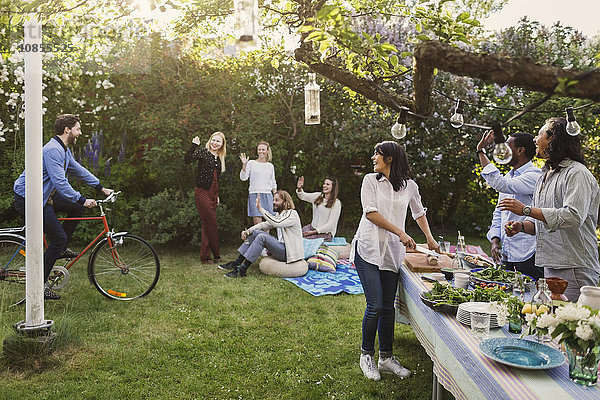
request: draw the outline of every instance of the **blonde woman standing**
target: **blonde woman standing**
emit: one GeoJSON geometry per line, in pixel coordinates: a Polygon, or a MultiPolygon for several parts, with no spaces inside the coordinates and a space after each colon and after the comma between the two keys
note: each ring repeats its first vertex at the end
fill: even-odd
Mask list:
{"type": "Polygon", "coordinates": [[[206,143],[204,147],[200,147],[201,142],[199,137],[195,136],[184,157],[184,163],[188,164],[194,161],[198,161],[198,173],[195,188],[195,201],[202,222],[201,241],[201,249],[200,258],[202,263],[206,263],[221,262],[220,253],[216,214],[216,208],[219,203],[218,188],[218,180],[219,174],[225,171],[225,166],[226,144],[225,135],[221,132],[214,132],[206,143]],[[211,250],[214,258],[214,262],[210,257],[211,250]]]}
{"type": "Polygon", "coordinates": [[[272,153],[269,144],[265,141],[258,142],[257,151],[258,158],[255,160],[249,160],[245,153],[240,153],[240,159],[242,162],[242,168],[240,172],[240,180],[245,181],[250,180],[249,189],[248,206],[247,204],[248,216],[252,218],[255,225],[263,221],[261,212],[256,208],[256,199],[259,197],[264,210],[273,215],[272,203],[273,205],[273,195],[277,190],[277,186],[275,178],[274,165],[270,162],[272,159],[272,153]]]}

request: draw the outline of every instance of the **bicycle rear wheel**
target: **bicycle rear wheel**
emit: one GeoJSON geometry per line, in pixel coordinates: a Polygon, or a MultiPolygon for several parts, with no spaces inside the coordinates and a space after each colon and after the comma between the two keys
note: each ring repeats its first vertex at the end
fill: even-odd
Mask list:
{"type": "Polygon", "coordinates": [[[160,267],[158,255],[151,245],[141,238],[130,234],[117,234],[112,236],[113,247],[111,248],[108,239],[103,239],[96,247],[90,257],[88,268],[88,276],[91,282],[101,294],[111,299],[124,300],[130,300],[144,296],[151,292],[159,279],[160,267]]]}
{"type": "Polygon", "coordinates": [[[26,265],[25,260],[25,238],[18,235],[10,234],[8,235],[0,235],[0,310],[13,305],[19,304],[25,299],[25,269],[26,265]]]}

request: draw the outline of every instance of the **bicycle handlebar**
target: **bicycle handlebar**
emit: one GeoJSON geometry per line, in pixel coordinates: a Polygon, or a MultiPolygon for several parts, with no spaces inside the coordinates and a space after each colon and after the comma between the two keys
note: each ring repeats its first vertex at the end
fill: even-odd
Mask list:
{"type": "Polygon", "coordinates": [[[120,191],[113,191],[112,193],[107,196],[104,200],[96,200],[97,203],[111,203],[116,201],[117,197],[120,193],[123,193],[120,191]]]}

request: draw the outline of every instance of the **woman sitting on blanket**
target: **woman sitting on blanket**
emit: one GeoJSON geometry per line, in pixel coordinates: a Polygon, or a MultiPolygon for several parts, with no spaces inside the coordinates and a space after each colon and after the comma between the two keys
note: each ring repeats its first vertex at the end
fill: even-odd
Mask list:
{"type": "Polygon", "coordinates": [[[313,213],[312,223],[302,228],[303,233],[303,237],[308,239],[325,238],[325,241],[331,241],[336,234],[337,226],[341,211],[341,201],[337,199],[338,193],[338,184],[335,178],[329,177],[324,180],[321,192],[308,193],[303,191],[304,178],[302,175],[298,180],[296,193],[300,199],[312,203],[313,213]]]}

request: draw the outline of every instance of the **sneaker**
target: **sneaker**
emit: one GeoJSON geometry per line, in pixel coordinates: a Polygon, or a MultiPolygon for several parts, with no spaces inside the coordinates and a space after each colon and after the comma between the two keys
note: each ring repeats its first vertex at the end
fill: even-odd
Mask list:
{"type": "Polygon", "coordinates": [[[262,252],[261,250],[261,255],[262,257],[266,257],[269,256],[269,253],[266,248],[263,248],[262,252]]]}
{"type": "Polygon", "coordinates": [[[222,265],[218,265],[218,268],[224,270],[232,270],[239,266],[239,264],[234,261],[232,261],[230,262],[222,265]]]}
{"type": "Polygon", "coordinates": [[[44,292],[44,299],[47,300],[58,300],[62,297],[55,292],[49,289],[45,289],[44,292]]]}
{"type": "Polygon", "coordinates": [[[398,362],[394,356],[387,358],[379,358],[378,363],[379,372],[393,374],[403,379],[409,377],[411,374],[410,370],[409,370],[404,367],[398,362]]]}
{"type": "Polygon", "coordinates": [[[224,277],[231,278],[238,278],[245,277],[246,275],[246,271],[239,267],[236,267],[226,274],[224,274],[224,277]]]}
{"type": "Polygon", "coordinates": [[[79,254],[75,252],[67,248],[68,249],[63,250],[61,253],[59,258],[76,258],[78,255],[79,254]]]}
{"type": "Polygon", "coordinates": [[[360,359],[360,366],[363,373],[368,379],[372,379],[378,382],[381,378],[379,371],[372,356],[368,354],[361,354],[360,359]]]}

